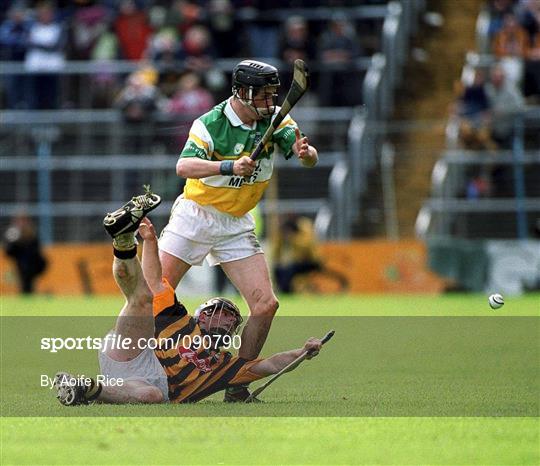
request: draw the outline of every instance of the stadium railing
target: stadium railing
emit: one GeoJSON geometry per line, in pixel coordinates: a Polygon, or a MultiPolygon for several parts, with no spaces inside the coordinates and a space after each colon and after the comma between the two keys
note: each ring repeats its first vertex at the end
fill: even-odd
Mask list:
{"type": "MultiPolygon", "coordinates": [[[[511,149],[486,152],[460,149],[458,118],[451,118],[446,127],[447,148],[434,167],[432,174],[432,195],[422,206],[416,220],[416,234],[427,243],[429,267],[438,274],[451,280],[457,289],[491,293],[519,294],[539,287],[540,279],[540,107],[528,107],[520,114],[515,116],[511,149]]],[[[477,69],[488,71],[499,60],[489,52],[491,48],[489,33],[491,19],[489,11],[486,7],[478,16],[476,26],[477,52],[467,52],[461,81],[470,83],[477,69]]],[[[519,60],[513,57],[508,61],[500,61],[508,76],[520,84],[523,70],[519,60]]]]}
{"type": "MultiPolygon", "coordinates": [[[[5,228],[10,217],[22,209],[39,218],[40,234],[45,243],[61,240],[68,241],[93,241],[102,238],[101,219],[105,213],[116,208],[141,189],[141,184],[149,182],[159,189],[166,199],[173,200],[181,190],[184,182],[173,173],[178,154],[168,153],[140,155],[111,150],[121,148],[125,135],[120,114],[114,110],[98,111],[55,111],[23,113],[17,112],[6,112],[0,136],[5,142],[0,150],[0,178],[3,188],[0,200],[0,227],[5,228]],[[56,148],[59,139],[66,139],[73,130],[76,137],[60,151],[56,148]],[[100,152],[86,151],[85,147],[96,149],[100,146],[105,147],[100,152]],[[95,124],[100,125],[96,132],[95,124]]],[[[321,163],[304,177],[297,176],[300,165],[277,158],[276,165],[279,171],[280,197],[277,207],[280,213],[300,213],[314,217],[325,202],[328,192],[327,185],[330,171],[344,155],[347,126],[353,114],[350,108],[300,108],[294,110],[294,117],[302,127],[310,125],[319,128],[319,137],[331,141],[326,147],[336,147],[340,150],[321,150],[321,163]]],[[[165,222],[170,206],[164,203],[164,207],[157,212],[158,225],[165,222]]],[[[262,211],[270,212],[275,204],[262,202],[262,211]]],[[[164,124],[169,121],[162,115],[164,124]]]]}
{"type": "MultiPolygon", "coordinates": [[[[0,227],[7,222],[7,218],[23,206],[30,213],[40,216],[40,231],[43,242],[48,243],[58,238],[82,241],[97,238],[99,222],[89,225],[89,217],[101,216],[104,210],[111,210],[137,183],[137,176],[128,176],[126,172],[153,169],[151,179],[164,180],[178,190],[178,181],[173,173],[170,181],[170,168],[177,156],[153,155],[150,161],[121,154],[121,135],[130,137],[117,110],[81,110],[38,111],[7,111],[3,113],[3,140],[8,142],[1,152],[0,172],[6,187],[12,184],[12,190],[6,189],[1,204],[0,227]],[[68,186],[69,198],[82,199],[86,193],[87,201],[56,201],[52,186],[61,187],[61,181],[68,186]],[[84,172],[91,169],[100,174],[96,181],[110,180],[107,195],[103,196],[103,186],[83,185],[93,180],[84,172]],[[68,227],[70,217],[75,214],[82,220],[68,227]],[[97,141],[101,142],[101,152],[92,151],[97,141]],[[75,181],[67,182],[69,169],[75,181]],[[57,155],[63,146],[64,159],[57,155]],[[103,197],[116,202],[101,202],[103,197]],[[73,154],[86,154],[76,158],[73,154]]],[[[320,123],[327,120],[337,147],[343,147],[344,138],[349,140],[347,151],[334,152],[331,157],[322,157],[321,168],[327,171],[326,182],[328,186],[326,198],[282,199],[279,204],[280,212],[308,213],[316,217],[317,230],[321,238],[350,238],[352,224],[359,208],[359,198],[366,186],[366,179],[381,154],[381,138],[368,137],[369,124],[387,118],[393,107],[393,89],[398,84],[406,54],[407,39],[415,27],[418,14],[424,7],[424,0],[412,0],[376,7],[379,14],[384,7],[383,39],[383,54],[356,60],[355,65],[358,71],[367,71],[362,87],[362,95],[366,106],[353,112],[351,108],[331,109],[297,109],[295,115],[301,124],[307,119],[316,124],[318,131],[326,125],[320,123]],[[350,123],[347,130],[334,131],[346,121],[350,123]],[[340,131],[345,136],[339,140],[340,131]],[[308,116],[316,113],[319,117],[308,116]]],[[[87,62],[69,62],[61,72],[64,76],[79,75],[88,78],[91,74],[103,72],[125,75],[141,67],[142,63],[122,62],[91,63],[87,62]]],[[[1,63],[4,76],[27,73],[21,63],[1,63]]],[[[216,65],[221,70],[230,71],[237,60],[217,60],[216,65]]],[[[89,96],[84,84],[79,87],[79,97],[84,102],[89,96]]],[[[280,68],[284,65],[279,62],[270,60],[280,68]]],[[[312,68],[316,73],[320,67],[316,64],[312,68]]],[[[263,203],[263,210],[271,208],[263,203]]],[[[161,117],[162,122],[167,122],[167,117],[161,117]]],[[[81,106],[90,106],[88,101],[81,106]]]]}
{"type": "MultiPolygon", "coordinates": [[[[528,106],[523,113],[514,118],[514,134],[511,153],[502,151],[495,154],[478,154],[474,157],[470,152],[461,151],[465,156],[459,156],[459,135],[457,119],[451,117],[446,128],[447,140],[447,147],[456,151],[451,155],[446,154],[435,166],[433,172],[433,198],[425,203],[418,216],[417,225],[417,234],[422,237],[438,236],[472,238],[516,238],[522,240],[532,235],[534,221],[540,217],[540,195],[533,187],[540,184],[537,172],[540,168],[540,164],[536,156],[540,147],[539,131],[540,127],[540,106],[528,106]],[[456,188],[463,192],[467,169],[473,165],[485,168],[493,164],[505,166],[507,175],[513,184],[513,189],[506,193],[507,198],[470,200],[451,198],[457,195],[456,188]],[[499,210],[501,215],[498,222],[493,222],[494,214],[499,210]]],[[[476,24],[476,38],[477,52],[467,52],[461,76],[463,82],[470,82],[477,69],[489,70],[499,60],[492,54],[489,31],[491,21],[490,10],[486,7],[479,13],[476,24]]],[[[518,60],[514,56],[507,70],[516,75],[512,77],[521,83],[522,78],[518,60]]]]}
{"type": "Polygon", "coordinates": [[[512,150],[488,153],[455,149],[447,151],[435,165],[432,175],[432,197],[425,202],[417,218],[416,229],[418,236],[425,238],[436,236],[467,238],[488,238],[525,239],[531,236],[535,223],[540,217],[540,157],[538,135],[540,124],[540,107],[529,107],[524,113],[515,117],[514,130],[512,150]],[[497,176],[494,182],[500,184],[494,186],[495,196],[477,199],[465,199],[466,185],[471,169],[492,171],[497,170],[497,176]],[[526,134],[532,135],[532,144],[530,138],[526,138],[526,134]]]}
{"type": "MultiPolygon", "coordinates": [[[[61,84],[58,108],[65,108],[74,107],[82,109],[90,109],[95,108],[95,93],[98,87],[98,81],[102,75],[113,80],[113,84],[109,83],[108,86],[114,85],[118,93],[121,89],[123,82],[129,74],[146,67],[150,67],[159,72],[172,70],[179,73],[186,69],[185,62],[181,61],[166,65],[158,62],[143,61],[137,62],[121,60],[113,60],[109,61],[67,61],[62,70],[48,71],[28,71],[22,62],[0,62],[0,68],[4,77],[14,76],[18,77],[23,75],[27,76],[48,74],[59,76],[61,84]]],[[[235,58],[231,59],[220,59],[213,61],[212,73],[225,73],[228,77],[240,59],[235,58]]],[[[362,78],[367,71],[371,63],[370,57],[359,57],[353,61],[352,69],[358,72],[362,78]]],[[[274,58],[263,59],[281,70],[288,70],[292,66],[274,58]]],[[[311,62],[310,67],[310,72],[315,75],[328,68],[320,62],[311,62]]],[[[351,65],[333,65],[334,70],[351,71],[351,65]]],[[[229,78],[223,78],[219,80],[228,83],[229,78]]]]}
{"type": "Polygon", "coordinates": [[[394,105],[394,89],[401,83],[402,69],[408,54],[408,39],[415,30],[419,13],[425,9],[425,1],[416,0],[408,2],[390,2],[383,26],[383,52],[375,54],[371,57],[371,63],[362,84],[363,108],[356,110],[348,129],[348,152],[335,166],[330,176],[328,202],[318,212],[315,223],[316,230],[320,238],[329,238],[350,239],[352,232],[352,226],[361,207],[359,200],[367,187],[367,177],[383,156],[384,132],[380,132],[380,126],[391,113],[394,105]]]}

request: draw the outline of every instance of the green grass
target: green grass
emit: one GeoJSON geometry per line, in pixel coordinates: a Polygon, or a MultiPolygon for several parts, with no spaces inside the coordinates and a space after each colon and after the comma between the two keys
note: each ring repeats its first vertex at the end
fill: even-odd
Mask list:
{"type": "Polygon", "coordinates": [[[161,418],[151,417],[134,419],[116,418],[87,419],[31,418],[3,419],[3,464],[294,464],[538,464],[538,424],[536,419],[510,418],[268,418],[161,418]]]}
{"type": "MultiPolygon", "coordinates": [[[[300,295],[282,298],[278,315],[305,316],[487,316],[491,315],[506,316],[540,316],[540,293],[531,293],[523,296],[506,298],[506,304],[499,310],[490,310],[486,296],[481,294],[417,295],[362,295],[354,297],[343,295],[300,295]]],[[[30,297],[24,298],[7,296],[1,298],[0,315],[13,316],[53,316],[58,315],[79,316],[116,316],[123,302],[121,296],[93,297],[30,297]]],[[[190,298],[183,301],[189,309],[193,309],[203,300],[190,298]]],[[[238,297],[232,297],[245,312],[246,308],[238,297]]]]}
{"type": "MultiPolygon", "coordinates": [[[[274,325],[264,354],[300,345],[307,335],[322,335],[330,328],[336,328],[336,335],[319,357],[282,378],[263,394],[265,405],[224,405],[218,395],[197,405],[123,406],[98,405],[68,409],[58,405],[49,389],[36,387],[38,373],[52,373],[59,368],[95,373],[97,369],[95,353],[89,351],[48,354],[38,349],[40,336],[103,335],[123,302],[119,297],[95,298],[2,298],[2,377],[1,464],[438,464],[540,464],[540,429],[538,420],[539,366],[538,322],[540,294],[508,299],[504,308],[492,312],[484,295],[417,296],[300,296],[282,299],[279,318],[274,325]],[[59,316],[101,316],[96,318],[59,316]]],[[[199,300],[188,300],[191,310],[199,300]]]]}

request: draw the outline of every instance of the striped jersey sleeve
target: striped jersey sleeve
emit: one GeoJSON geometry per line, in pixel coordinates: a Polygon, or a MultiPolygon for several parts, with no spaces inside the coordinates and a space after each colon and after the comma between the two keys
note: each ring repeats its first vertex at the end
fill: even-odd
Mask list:
{"type": "Polygon", "coordinates": [[[253,373],[250,369],[263,359],[259,359],[250,361],[237,357],[231,357],[229,353],[220,353],[223,357],[223,362],[216,367],[205,381],[180,400],[174,400],[177,402],[197,402],[215,393],[230,387],[241,385],[245,385],[256,380],[263,378],[264,376],[253,373]]]}
{"type": "Polygon", "coordinates": [[[177,300],[174,290],[166,279],[163,279],[164,290],[160,293],[154,296],[153,301],[153,309],[155,329],[155,337],[158,338],[164,333],[170,333],[166,330],[173,327],[186,331],[189,329],[185,326],[191,323],[192,318],[189,315],[185,307],[180,303],[177,300]]]}
{"type": "Polygon", "coordinates": [[[179,157],[197,157],[206,160],[211,160],[212,153],[214,152],[214,147],[213,140],[208,130],[205,125],[200,119],[196,119],[193,123],[189,133],[188,139],[179,157]]]}

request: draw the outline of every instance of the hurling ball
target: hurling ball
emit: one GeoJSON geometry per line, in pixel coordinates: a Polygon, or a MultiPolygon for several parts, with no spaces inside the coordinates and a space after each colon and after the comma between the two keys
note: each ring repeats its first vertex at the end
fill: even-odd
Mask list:
{"type": "Polygon", "coordinates": [[[489,304],[492,309],[497,309],[501,308],[504,304],[504,300],[502,296],[503,295],[496,293],[498,294],[493,294],[489,296],[488,300],[489,304]]]}

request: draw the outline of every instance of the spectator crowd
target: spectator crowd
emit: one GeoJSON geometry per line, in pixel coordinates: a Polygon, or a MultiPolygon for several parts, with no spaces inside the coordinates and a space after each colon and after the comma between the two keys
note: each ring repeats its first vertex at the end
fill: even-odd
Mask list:
{"type": "MultiPolygon", "coordinates": [[[[499,164],[495,156],[499,150],[513,150],[516,117],[523,114],[528,106],[538,105],[540,101],[540,0],[491,0],[486,4],[489,15],[488,40],[493,61],[467,67],[462,79],[457,85],[457,97],[453,110],[458,126],[457,132],[460,145],[465,149],[486,151],[491,154],[484,164],[471,167],[468,172],[468,179],[463,191],[463,196],[470,199],[490,197],[508,197],[514,195],[512,166],[499,164]]],[[[537,124],[531,131],[526,126],[524,134],[525,149],[537,147],[540,142],[537,124]]]]}
{"type": "Polygon", "coordinates": [[[540,103],[540,0],[492,0],[488,3],[489,19],[488,38],[491,45],[491,51],[496,62],[490,66],[477,68],[458,84],[458,96],[455,112],[459,119],[459,129],[460,141],[466,149],[481,149],[493,151],[499,148],[510,149],[512,141],[514,116],[523,111],[526,105],[540,103]]]}
{"type": "Polygon", "coordinates": [[[510,78],[517,81],[521,84],[525,96],[536,102],[540,97],[540,0],[492,0],[489,4],[490,22],[488,31],[492,52],[506,68],[510,78]]]}
{"type": "Polygon", "coordinates": [[[161,106],[171,112],[183,112],[187,109],[199,112],[229,94],[229,77],[213,66],[216,59],[237,58],[248,56],[282,60],[289,64],[298,58],[344,69],[342,75],[330,70],[320,76],[315,88],[322,104],[351,105],[350,95],[360,95],[361,79],[355,79],[352,62],[363,54],[355,22],[337,8],[335,16],[324,21],[307,21],[304,17],[291,15],[284,24],[264,14],[270,10],[319,6],[348,6],[356,3],[343,0],[321,1],[295,0],[291,1],[249,0],[104,0],[46,1],[14,0],[0,15],[0,61],[21,63],[23,71],[19,74],[7,73],[2,79],[2,107],[10,109],[36,109],[77,108],[81,106],[81,94],[90,93],[90,107],[109,108],[114,102],[127,108],[127,119],[138,119],[142,113],[161,106]],[[153,78],[140,80],[143,74],[138,70],[126,78],[111,70],[113,60],[126,60],[154,70],[153,78]],[[62,78],[62,71],[68,61],[91,61],[95,66],[88,84],[85,76],[77,74],[62,78]],[[137,85],[144,96],[144,105],[126,105],[126,99],[137,85]],[[344,87],[357,88],[358,92],[341,92],[336,96],[334,90],[344,87]],[[151,95],[156,97],[153,103],[148,103],[151,95]],[[345,95],[349,100],[338,99],[339,95],[345,95]],[[172,100],[164,103],[159,97],[172,100]]]}

